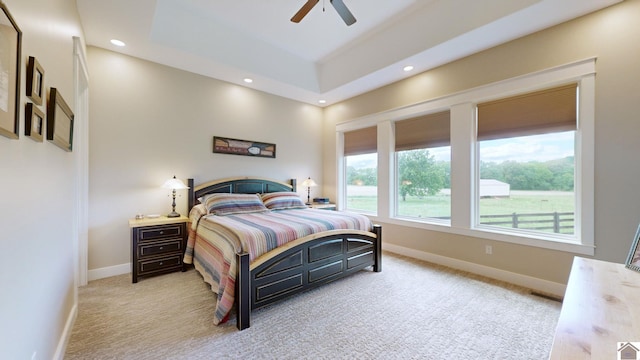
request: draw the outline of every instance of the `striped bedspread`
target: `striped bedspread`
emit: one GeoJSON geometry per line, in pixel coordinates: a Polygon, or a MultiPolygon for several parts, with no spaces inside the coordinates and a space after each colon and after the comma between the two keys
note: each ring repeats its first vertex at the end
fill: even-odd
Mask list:
{"type": "Polygon", "coordinates": [[[273,249],[301,237],[328,230],[341,229],[351,229],[371,231],[372,223],[368,218],[360,214],[313,209],[298,209],[222,216],[206,215],[203,207],[195,206],[189,214],[192,222],[184,259],[184,263],[193,263],[195,267],[202,275],[205,281],[210,284],[213,292],[218,293],[214,323],[218,324],[226,321],[234,303],[236,271],[237,271],[235,253],[248,252],[251,261],[273,249]]]}

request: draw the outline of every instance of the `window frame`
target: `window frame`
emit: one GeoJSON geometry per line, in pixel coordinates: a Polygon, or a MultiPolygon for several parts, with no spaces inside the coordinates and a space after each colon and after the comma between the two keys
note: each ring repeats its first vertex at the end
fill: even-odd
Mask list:
{"type": "MultiPolygon", "coordinates": [[[[506,130],[499,129],[493,123],[491,127],[492,133],[499,133],[503,135],[498,137],[494,135],[481,137],[479,128],[480,118],[479,110],[480,104],[476,104],[475,119],[476,135],[474,141],[475,161],[473,179],[474,193],[472,218],[473,218],[472,228],[480,231],[519,236],[536,237],[540,236],[549,240],[560,241],[579,242],[578,232],[581,222],[576,204],[581,191],[581,181],[574,170],[574,230],[572,234],[560,234],[517,228],[494,226],[481,223],[480,202],[480,165],[481,161],[480,154],[481,141],[513,138],[516,133],[521,131],[523,136],[540,135],[537,131],[526,128],[521,129],[508,124],[506,130]]],[[[563,117],[559,123],[553,123],[547,122],[543,123],[535,122],[536,127],[550,129],[555,127],[556,132],[562,132],[572,129],[574,133],[574,168],[578,161],[577,153],[579,150],[577,146],[579,114],[579,110],[576,104],[575,115],[575,121],[569,121],[563,117]]],[[[569,88],[576,93],[574,101],[579,101],[580,91],[580,83],[571,82],[540,91],[537,90],[532,93],[562,92],[569,88]]],[[[487,101],[492,102],[508,100],[514,97],[521,98],[531,94],[532,92],[523,92],[506,96],[501,96],[487,101]]]]}
{"type": "Polygon", "coordinates": [[[343,132],[370,126],[377,125],[378,175],[378,207],[377,216],[372,216],[373,220],[404,226],[468,236],[480,239],[486,239],[594,256],[594,136],[595,114],[595,68],[596,58],[594,57],[485,85],[426,101],[417,104],[367,116],[336,125],[337,142],[336,140],[338,199],[345,204],[345,183],[343,145],[343,132]],[[476,105],[481,102],[562,85],[571,82],[578,83],[578,126],[575,136],[575,143],[576,219],[575,240],[569,240],[548,234],[510,233],[475,226],[477,184],[479,180],[478,143],[476,139],[476,105]],[[425,222],[420,219],[397,218],[394,214],[396,187],[394,131],[394,122],[447,108],[451,111],[451,225],[425,222]]]}

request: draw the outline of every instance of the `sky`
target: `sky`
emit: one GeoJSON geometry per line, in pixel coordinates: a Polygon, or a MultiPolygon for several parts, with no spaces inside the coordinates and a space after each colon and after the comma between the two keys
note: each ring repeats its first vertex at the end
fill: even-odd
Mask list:
{"type": "Polygon", "coordinates": [[[480,143],[480,156],[482,161],[493,162],[502,162],[506,160],[514,160],[520,162],[537,161],[542,162],[550,160],[563,158],[574,155],[574,131],[569,132],[555,133],[532,136],[486,141],[480,143]]]}
{"type": "MultiPolygon", "coordinates": [[[[568,156],[574,156],[574,131],[567,132],[555,133],[532,136],[483,141],[480,145],[480,155],[482,161],[499,163],[508,160],[522,162],[537,161],[542,162],[550,160],[564,158],[568,156]]],[[[377,154],[358,155],[358,158],[348,164],[359,168],[376,167],[377,154]]],[[[430,153],[434,156],[437,161],[450,161],[450,147],[442,147],[438,148],[430,149],[430,153]]]]}

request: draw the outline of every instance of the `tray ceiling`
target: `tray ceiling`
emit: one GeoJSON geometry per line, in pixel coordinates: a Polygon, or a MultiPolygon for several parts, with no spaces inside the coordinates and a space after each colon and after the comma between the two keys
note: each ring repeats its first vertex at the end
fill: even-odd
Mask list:
{"type": "Polygon", "coordinates": [[[88,45],[103,48],[300,101],[318,105],[318,100],[325,99],[328,105],[488,48],[600,9],[621,1],[612,0],[343,0],[358,21],[347,27],[328,0],[321,0],[299,24],[289,20],[307,0],[76,0],[88,45]],[[115,38],[125,41],[126,47],[117,47],[108,42],[115,38]],[[413,71],[405,72],[401,69],[408,64],[415,66],[413,71]],[[244,83],[243,78],[253,78],[253,84],[244,83]]]}

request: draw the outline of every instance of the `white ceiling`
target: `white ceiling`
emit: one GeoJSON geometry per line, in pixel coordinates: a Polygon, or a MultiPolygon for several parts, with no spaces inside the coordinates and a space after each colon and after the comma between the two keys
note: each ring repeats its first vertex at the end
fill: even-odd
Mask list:
{"type": "Polygon", "coordinates": [[[293,23],[289,20],[307,0],[76,0],[88,45],[100,47],[311,104],[318,105],[318,100],[325,99],[328,105],[488,48],[622,1],[616,0],[343,0],[358,21],[347,27],[328,0],[321,0],[299,24],[293,23]],[[109,43],[114,38],[125,41],[126,47],[117,47],[109,43]],[[410,64],[416,68],[407,74],[401,69],[410,64]],[[247,76],[255,81],[250,84],[242,82],[247,76]]]}

